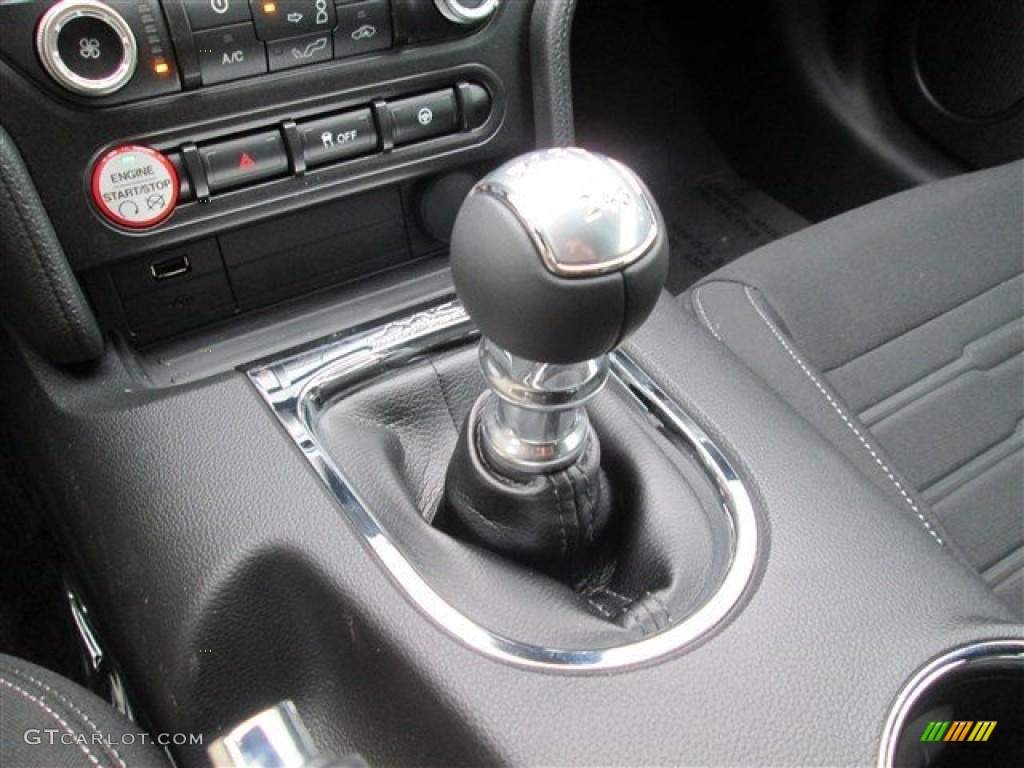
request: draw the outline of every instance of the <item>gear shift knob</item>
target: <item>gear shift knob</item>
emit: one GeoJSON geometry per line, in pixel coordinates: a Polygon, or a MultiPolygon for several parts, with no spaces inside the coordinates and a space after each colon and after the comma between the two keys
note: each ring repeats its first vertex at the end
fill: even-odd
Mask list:
{"type": "Polygon", "coordinates": [[[451,245],[451,266],[456,289],[466,309],[485,337],[515,357],[546,363],[573,364],[598,358],[615,348],[646,319],[657,300],[667,274],[667,245],[660,213],[643,184],[634,173],[614,160],[578,148],[542,150],[518,157],[494,171],[472,189],[456,218],[451,245]]]}
{"type": "Polygon", "coordinates": [[[645,187],[631,170],[606,157],[573,148],[535,151],[506,163],[477,184],[467,196],[456,219],[451,246],[451,266],[456,289],[466,309],[485,337],[480,349],[481,365],[491,391],[477,405],[471,418],[480,426],[479,446],[491,465],[512,476],[552,473],[573,464],[593,441],[583,404],[600,390],[607,376],[607,355],[646,319],[658,299],[666,275],[668,255],[663,219],[645,187]]]}

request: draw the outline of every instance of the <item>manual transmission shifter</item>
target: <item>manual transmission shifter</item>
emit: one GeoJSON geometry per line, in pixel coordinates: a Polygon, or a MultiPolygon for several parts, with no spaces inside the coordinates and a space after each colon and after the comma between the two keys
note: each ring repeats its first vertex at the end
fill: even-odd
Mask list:
{"type": "Polygon", "coordinates": [[[446,512],[452,521],[450,527],[465,537],[547,571],[570,576],[607,521],[608,507],[600,474],[600,450],[583,405],[602,388],[607,376],[607,355],[647,318],[659,295],[667,272],[667,248],[661,216],[641,181],[627,168],[608,158],[578,149],[550,149],[531,153],[507,163],[478,183],[467,197],[456,219],[451,246],[452,277],[464,306],[481,331],[480,362],[489,388],[475,404],[450,466],[446,486],[446,512]]]}

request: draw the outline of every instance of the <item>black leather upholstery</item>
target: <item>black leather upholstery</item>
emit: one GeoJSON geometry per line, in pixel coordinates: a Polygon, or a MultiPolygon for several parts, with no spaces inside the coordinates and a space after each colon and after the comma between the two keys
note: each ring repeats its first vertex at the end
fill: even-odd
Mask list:
{"type": "Polygon", "coordinates": [[[520,492],[529,497],[534,524],[516,533],[481,534],[481,527],[514,527],[516,514],[524,513],[495,492],[492,507],[476,517],[488,520],[472,526],[474,515],[463,507],[461,516],[445,508],[445,472],[473,402],[484,389],[474,348],[469,347],[419,364],[374,383],[327,408],[317,431],[333,460],[422,572],[445,598],[486,627],[562,647],[599,648],[656,633],[689,614],[714,584],[714,539],[721,507],[708,480],[610,386],[587,407],[601,446],[590,458],[600,458],[602,485],[594,526],[544,491],[546,478],[520,492]],[[516,559],[540,566],[546,574],[439,532],[439,528],[475,543],[499,544],[501,550],[516,549],[516,559]],[[522,552],[529,544],[544,551],[522,552]]]}
{"type": "Polygon", "coordinates": [[[23,160],[9,134],[0,126],[0,308],[5,322],[37,351],[52,362],[67,364],[85,362],[99,358],[103,349],[103,340],[95,319],[72,272],[23,160]]]}
{"type": "Polygon", "coordinates": [[[1024,436],[1024,240],[1023,163],[1013,164],[928,185],[873,204],[777,242],[723,268],[693,288],[685,297],[702,323],[915,518],[935,540],[964,557],[1019,612],[1024,613],[1024,436]]]}
{"type": "Polygon", "coordinates": [[[116,712],[109,704],[85,689],[45,669],[10,656],[0,655],[0,765],[21,768],[138,768],[146,766],[170,766],[169,762],[154,744],[154,737],[116,712]]]}
{"type": "Polygon", "coordinates": [[[511,478],[490,464],[481,450],[479,423],[474,415],[464,423],[448,469],[445,484],[445,500],[434,523],[465,540],[473,542],[572,584],[585,567],[588,553],[602,536],[609,520],[611,509],[607,480],[600,467],[600,443],[591,435],[583,454],[570,466],[556,472],[511,478]]]}

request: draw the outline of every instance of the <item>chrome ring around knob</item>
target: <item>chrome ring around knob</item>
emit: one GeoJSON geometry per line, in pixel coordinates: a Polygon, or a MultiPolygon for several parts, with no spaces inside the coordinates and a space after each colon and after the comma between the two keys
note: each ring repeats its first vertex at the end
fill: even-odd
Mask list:
{"type": "Polygon", "coordinates": [[[460,0],[434,0],[436,8],[444,17],[453,22],[462,25],[471,25],[479,23],[491,16],[497,8],[499,0],[484,0],[476,4],[467,3],[460,0]]]}
{"type": "MultiPolygon", "coordinates": [[[[138,48],[134,33],[121,14],[109,6],[97,0],[63,0],[50,8],[42,17],[37,28],[36,39],[36,49],[44,68],[51,77],[67,90],[85,96],[102,96],[112,94],[126,85],[135,74],[138,61],[138,48]],[[74,71],[63,58],[59,49],[61,32],[67,24],[82,18],[91,18],[106,24],[118,38],[122,48],[121,57],[112,71],[101,78],[87,78],[74,71]]],[[[95,54],[99,55],[99,49],[97,45],[95,54]]]]}

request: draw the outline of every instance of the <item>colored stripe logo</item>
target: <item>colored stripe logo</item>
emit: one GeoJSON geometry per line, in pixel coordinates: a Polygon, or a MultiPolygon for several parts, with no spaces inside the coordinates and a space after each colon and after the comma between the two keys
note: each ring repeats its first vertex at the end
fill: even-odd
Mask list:
{"type": "Polygon", "coordinates": [[[983,742],[988,740],[998,721],[933,721],[928,724],[921,737],[921,742],[954,741],[961,742],[966,741],[983,742]]]}

